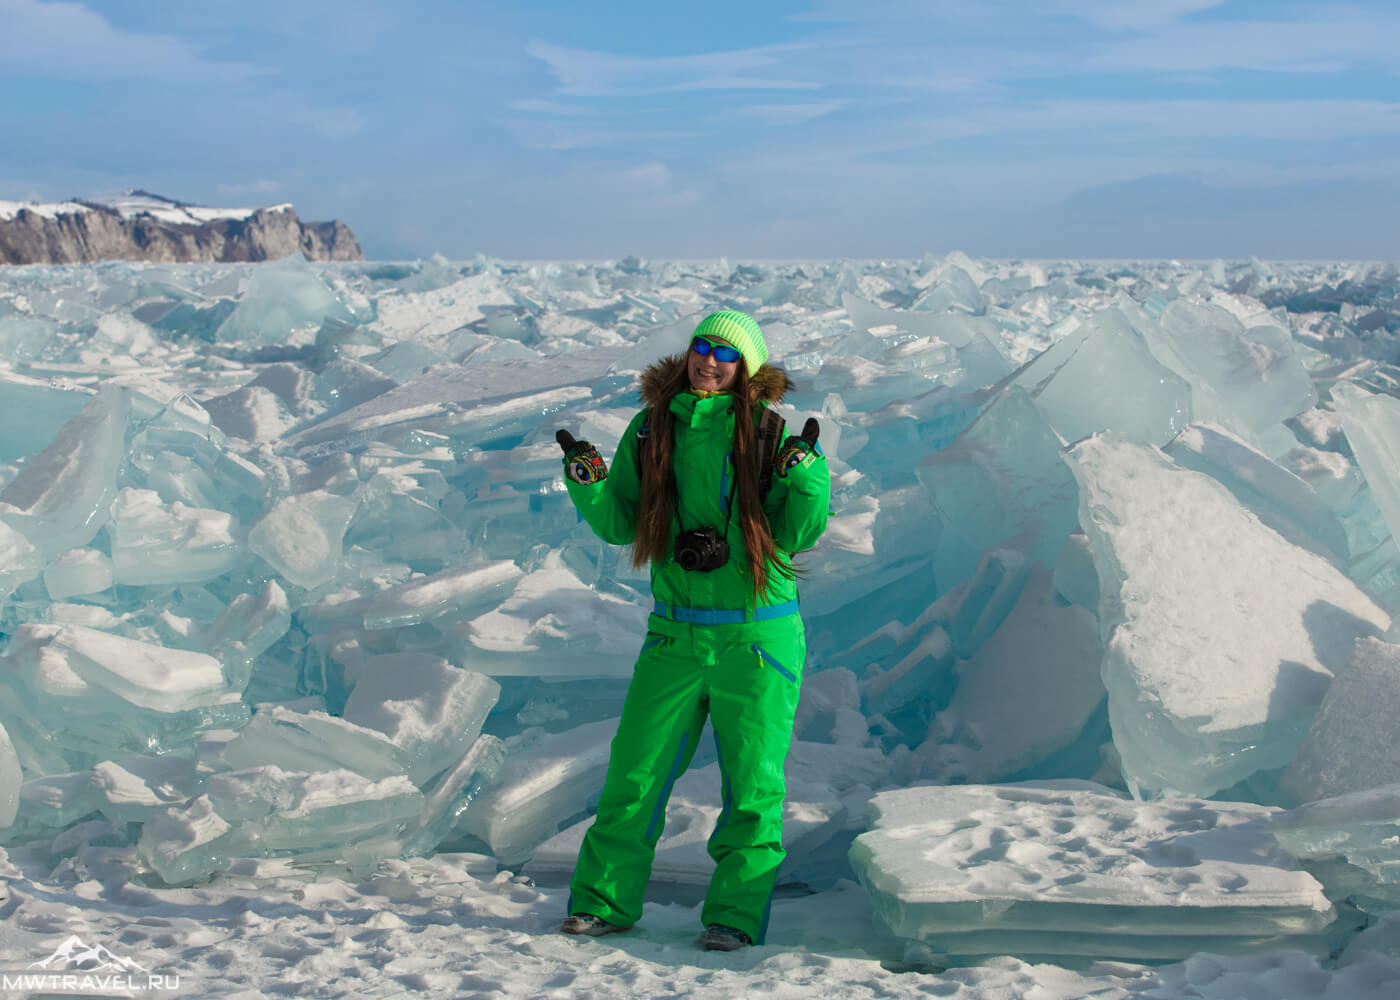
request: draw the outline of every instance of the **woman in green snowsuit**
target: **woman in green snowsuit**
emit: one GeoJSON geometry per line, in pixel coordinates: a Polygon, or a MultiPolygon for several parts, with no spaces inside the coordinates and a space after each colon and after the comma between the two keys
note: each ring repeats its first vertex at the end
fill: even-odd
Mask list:
{"type": "Polygon", "coordinates": [[[581,847],[562,931],[595,935],[628,928],[638,920],[672,785],[689,765],[708,714],[712,724],[722,779],[722,811],[707,847],[716,864],[702,911],[706,948],[727,950],[764,940],[772,891],[785,854],[781,840],[785,758],[789,747],[806,647],[790,556],[813,545],[826,527],[830,489],[829,471],[819,446],[789,435],[778,449],[766,495],[759,496],[758,430],[762,413],[793,386],[784,371],[766,364],[767,350],[758,324],[743,312],[721,311],[700,322],[686,354],[663,358],[642,375],[643,409],[622,435],[610,473],[593,447],[580,441],[565,456],[567,490],[584,519],[606,543],[633,545],[636,563],[650,562],[654,607],[624,704],[596,817],[581,847]],[[678,539],[685,532],[706,528],[727,542],[728,558],[711,557],[678,539]]]}

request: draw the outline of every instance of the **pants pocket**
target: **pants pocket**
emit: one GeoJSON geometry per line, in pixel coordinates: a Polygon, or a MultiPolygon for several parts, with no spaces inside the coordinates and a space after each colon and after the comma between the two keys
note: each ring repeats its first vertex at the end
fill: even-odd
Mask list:
{"type": "Polygon", "coordinates": [[[652,650],[669,647],[674,641],[673,637],[666,636],[648,631],[638,656],[643,656],[652,650]]]}
{"type": "Polygon", "coordinates": [[[797,683],[797,675],[785,666],[781,662],[766,651],[759,644],[755,643],[750,646],[753,652],[757,654],[761,664],[772,667],[790,681],[797,683]]]}

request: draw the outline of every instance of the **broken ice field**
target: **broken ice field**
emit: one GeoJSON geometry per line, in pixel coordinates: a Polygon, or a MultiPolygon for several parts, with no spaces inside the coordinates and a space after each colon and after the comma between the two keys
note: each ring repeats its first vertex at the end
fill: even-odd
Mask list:
{"type": "MultiPolygon", "coordinates": [[[[1400,332],[1400,275],[1392,264],[986,262],[956,253],[904,262],[514,264],[482,257],[469,262],[29,267],[0,271],[0,842],[54,858],[115,850],[151,885],[196,885],[271,858],[313,876],[370,873],[384,860],[436,851],[468,853],[562,886],[591,818],[650,603],[646,575],[581,524],[564,491],[554,430],[564,426],[610,455],[639,402],[637,372],[682,346],[698,318],[719,307],[751,311],[798,387],[780,409],[793,429],[816,416],[833,475],[832,519],[818,547],[799,557],[809,653],[788,768],[781,892],[821,890],[848,878],[865,887],[886,937],[911,960],[948,964],[1007,954],[1066,963],[1175,961],[1196,953],[1300,949],[1322,957],[1395,947],[1400,878],[1400,631],[1400,376],[1390,344],[1400,332]]],[[[705,739],[688,773],[676,780],[653,871],[653,899],[699,899],[713,866],[704,847],[720,809],[718,765],[705,739]]]]}

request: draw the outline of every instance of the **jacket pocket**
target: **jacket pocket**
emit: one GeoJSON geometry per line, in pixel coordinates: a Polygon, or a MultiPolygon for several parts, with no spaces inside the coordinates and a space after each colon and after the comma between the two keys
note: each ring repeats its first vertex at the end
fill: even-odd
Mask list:
{"type": "Polygon", "coordinates": [[[755,643],[750,648],[759,658],[761,665],[771,666],[790,681],[797,682],[797,676],[759,645],[755,643]]]}

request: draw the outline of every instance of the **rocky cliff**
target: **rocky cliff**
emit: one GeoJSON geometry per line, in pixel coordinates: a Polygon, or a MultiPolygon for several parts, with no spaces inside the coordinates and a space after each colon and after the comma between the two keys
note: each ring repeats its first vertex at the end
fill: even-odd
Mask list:
{"type": "Polygon", "coordinates": [[[0,202],[0,264],[62,264],[112,260],[132,260],[167,263],[256,261],[278,259],[300,252],[311,260],[363,260],[363,253],[352,230],[342,222],[301,222],[291,204],[249,209],[214,209],[188,205],[136,190],[105,202],[84,200],[48,204],[0,202]]]}

